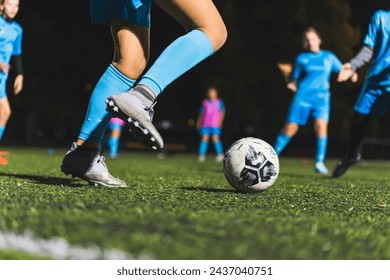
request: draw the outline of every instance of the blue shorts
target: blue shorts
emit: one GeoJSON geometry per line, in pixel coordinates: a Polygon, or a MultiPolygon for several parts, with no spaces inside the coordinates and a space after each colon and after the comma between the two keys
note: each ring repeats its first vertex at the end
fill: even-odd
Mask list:
{"type": "Polygon", "coordinates": [[[390,85],[387,86],[374,84],[370,84],[369,82],[365,82],[362,89],[360,94],[355,104],[354,109],[357,112],[364,115],[372,114],[379,117],[385,114],[390,107],[390,85]]]}
{"type": "Polygon", "coordinates": [[[310,116],[317,120],[318,119],[324,120],[329,123],[330,107],[330,91],[322,91],[320,92],[312,93],[306,92],[297,92],[290,106],[287,118],[287,123],[296,123],[302,126],[306,124],[310,116]]]}
{"type": "Polygon", "coordinates": [[[8,77],[9,76],[3,73],[0,73],[0,98],[5,98],[7,97],[6,90],[6,82],[8,77]]]}
{"type": "Polygon", "coordinates": [[[221,128],[217,127],[202,127],[199,132],[200,136],[209,135],[213,135],[220,136],[221,134],[221,128]]]}
{"type": "Polygon", "coordinates": [[[91,0],[90,5],[91,21],[95,24],[107,24],[111,20],[115,18],[120,18],[128,21],[132,23],[147,27],[150,27],[150,16],[151,0],[91,0]]]}

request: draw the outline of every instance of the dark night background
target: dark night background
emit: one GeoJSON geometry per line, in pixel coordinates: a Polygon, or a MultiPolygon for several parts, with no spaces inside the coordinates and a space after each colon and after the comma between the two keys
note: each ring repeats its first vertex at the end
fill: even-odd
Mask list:
{"type": "MultiPolygon", "coordinates": [[[[282,126],[292,94],[286,90],[283,77],[276,66],[277,62],[284,61],[292,62],[301,50],[301,36],[303,29],[310,25],[316,27],[323,36],[323,48],[333,51],[344,63],[360,49],[371,16],[376,9],[388,7],[390,0],[277,0],[273,1],[247,0],[214,0],[228,28],[229,38],[224,47],[212,57],[200,64],[170,85],[159,98],[155,114],[155,122],[161,124],[165,119],[172,123],[171,129],[160,129],[166,142],[184,144],[194,152],[199,141],[195,128],[188,125],[188,121],[197,117],[198,109],[204,95],[203,88],[212,82],[220,89],[220,96],[225,102],[227,113],[223,133],[223,142],[225,147],[239,138],[245,136],[255,136],[272,143],[282,126]]],[[[93,87],[111,61],[113,53],[113,46],[108,27],[103,25],[91,25],[89,18],[89,1],[53,1],[45,0],[33,1],[21,0],[21,7],[16,20],[24,27],[23,56],[25,75],[24,91],[16,98],[8,89],[8,94],[13,112],[3,139],[2,145],[16,145],[66,147],[77,138],[93,87]]],[[[345,145],[353,104],[360,90],[366,68],[359,72],[360,81],[356,84],[349,83],[337,84],[334,76],[331,81],[332,109],[329,131],[329,156],[340,156],[345,145]]],[[[156,6],[152,6],[151,63],[164,47],[184,32],[181,26],[156,6]]],[[[302,128],[286,150],[285,155],[313,156],[315,143],[312,123],[302,128]]],[[[389,116],[385,116],[381,121],[373,120],[367,130],[367,136],[390,139],[389,116]]],[[[122,141],[130,141],[131,137],[125,132],[122,141]]],[[[13,79],[11,75],[8,84],[12,86],[13,79]]]]}

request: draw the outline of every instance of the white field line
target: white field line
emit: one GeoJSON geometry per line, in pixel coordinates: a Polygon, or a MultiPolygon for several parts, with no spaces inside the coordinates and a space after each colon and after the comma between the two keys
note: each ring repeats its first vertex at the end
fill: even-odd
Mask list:
{"type": "MultiPolygon", "coordinates": [[[[48,240],[36,238],[29,232],[25,232],[24,234],[17,234],[9,232],[4,232],[0,231],[0,249],[8,249],[19,250],[31,254],[54,259],[65,260],[135,260],[134,256],[122,251],[110,249],[111,250],[103,250],[95,245],[85,247],[75,246],[68,243],[65,239],[57,237],[48,240]]],[[[145,255],[144,257],[139,257],[136,259],[152,259],[145,255]]]]}

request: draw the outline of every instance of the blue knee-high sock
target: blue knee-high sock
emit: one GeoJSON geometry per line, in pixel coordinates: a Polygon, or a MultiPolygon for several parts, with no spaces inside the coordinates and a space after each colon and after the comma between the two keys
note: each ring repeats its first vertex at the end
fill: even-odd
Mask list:
{"type": "Polygon", "coordinates": [[[326,159],[325,158],[327,147],[327,137],[318,137],[317,140],[317,147],[316,158],[316,162],[322,162],[326,159]]]}
{"type": "Polygon", "coordinates": [[[208,141],[200,141],[199,150],[199,156],[205,156],[207,151],[208,145],[208,141]]]}
{"type": "Polygon", "coordinates": [[[110,65],[100,79],[97,84],[91,96],[88,109],[79,136],[79,138],[92,143],[100,143],[103,137],[103,135],[109,123],[111,116],[106,110],[106,106],[105,101],[109,96],[130,90],[135,81],[125,76],[121,73],[112,65],[110,65]]]}
{"type": "Polygon", "coordinates": [[[108,142],[107,141],[109,148],[109,152],[110,156],[114,156],[118,155],[119,145],[119,138],[113,137],[109,137],[108,142]]]}
{"type": "Polygon", "coordinates": [[[221,141],[219,140],[215,142],[214,141],[214,146],[216,154],[219,155],[223,154],[223,150],[221,141]]]}
{"type": "Polygon", "coordinates": [[[5,126],[0,126],[0,140],[1,140],[5,130],[5,126]]]}
{"type": "Polygon", "coordinates": [[[279,133],[275,142],[273,146],[274,146],[274,149],[277,155],[281,155],[280,154],[284,149],[290,141],[291,139],[291,137],[283,133],[279,133]]]}
{"type": "Polygon", "coordinates": [[[214,51],[211,41],[202,31],[196,30],[192,30],[192,31],[178,38],[173,42],[164,50],[151,67],[141,79],[139,83],[148,87],[157,96],[172,82],[197,64],[205,59],[212,54],[214,51]]]}

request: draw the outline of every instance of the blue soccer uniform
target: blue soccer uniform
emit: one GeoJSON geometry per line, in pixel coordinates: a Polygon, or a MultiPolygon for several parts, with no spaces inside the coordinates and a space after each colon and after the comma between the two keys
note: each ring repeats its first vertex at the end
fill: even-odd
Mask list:
{"type": "MultiPolygon", "coordinates": [[[[0,62],[7,64],[9,64],[12,56],[20,56],[22,52],[22,35],[23,33],[22,28],[19,24],[14,21],[10,22],[6,20],[2,17],[0,17],[0,62]]],[[[0,98],[6,98],[6,82],[8,77],[8,73],[0,72],[0,98]]]]}
{"type": "Polygon", "coordinates": [[[223,119],[225,112],[225,108],[224,103],[221,99],[217,98],[218,99],[204,99],[200,108],[199,115],[199,120],[201,123],[200,131],[201,139],[198,152],[199,154],[199,160],[203,161],[206,155],[209,141],[208,138],[211,134],[213,137],[214,148],[219,160],[222,159],[223,153],[223,149],[221,141],[219,137],[221,136],[221,121],[223,119]]]}
{"type": "Polygon", "coordinates": [[[382,116],[390,107],[390,11],[378,10],[373,16],[369,25],[368,32],[364,40],[364,45],[372,49],[372,59],[371,64],[367,72],[367,76],[359,97],[354,107],[354,110],[359,113],[364,115],[371,114],[378,116],[382,116]]]}
{"type": "Polygon", "coordinates": [[[341,66],[341,62],[331,51],[322,50],[317,53],[309,52],[305,52],[299,55],[296,60],[292,77],[293,81],[296,81],[298,89],[290,106],[287,118],[287,122],[294,123],[301,125],[305,125],[310,115],[315,119],[322,119],[329,122],[330,102],[329,82],[332,72],[339,73],[341,66]]]}
{"type": "Polygon", "coordinates": [[[348,147],[345,157],[335,166],[332,176],[335,178],[342,176],[349,168],[358,162],[361,158],[360,148],[364,137],[364,129],[372,115],[380,117],[385,114],[390,107],[390,11],[378,10],[373,15],[368,27],[368,32],[364,40],[364,45],[360,51],[350,62],[351,68],[355,71],[371,60],[371,64],[367,72],[367,76],[359,96],[354,107],[354,113],[351,124],[348,147]]]}
{"type": "MultiPolygon", "coordinates": [[[[288,111],[286,123],[291,124],[305,125],[311,115],[316,120],[322,120],[328,123],[330,111],[330,85],[329,81],[332,73],[340,71],[342,65],[340,61],[332,52],[325,50],[320,50],[317,52],[312,52],[308,51],[300,54],[296,59],[292,76],[292,80],[297,86],[297,90],[291,103],[288,111]]],[[[317,136],[316,163],[315,170],[323,175],[329,173],[324,163],[327,145],[327,136],[317,136]]],[[[278,135],[273,147],[279,156],[290,141],[292,137],[282,132],[278,135]]]]}
{"type": "MultiPolygon", "coordinates": [[[[19,24],[14,21],[9,21],[4,18],[0,15],[0,62],[6,65],[9,65],[12,57],[18,58],[15,65],[15,73],[20,74],[22,73],[21,55],[22,51],[22,35],[23,33],[22,28],[19,24]]],[[[0,71],[0,98],[7,98],[6,87],[8,76],[8,71],[0,71]]],[[[0,125],[0,140],[4,133],[5,129],[5,125],[0,125]]]]}

